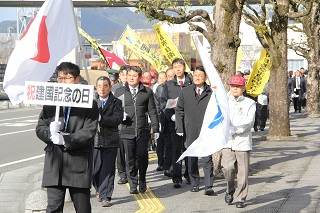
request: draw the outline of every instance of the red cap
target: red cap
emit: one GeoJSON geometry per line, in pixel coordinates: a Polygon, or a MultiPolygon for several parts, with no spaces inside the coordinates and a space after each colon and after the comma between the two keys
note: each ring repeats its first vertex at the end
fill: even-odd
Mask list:
{"type": "Polygon", "coordinates": [[[150,73],[152,78],[155,78],[157,75],[157,71],[155,70],[151,70],[149,71],[150,73]]]}
{"type": "Polygon", "coordinates": [[[236,76],[232,76],[230,79],[229,83],[230,85],[234,85],[245,86],[245,79],[240,75],[234,75],[236,76]]]}
{"type": "Polygon", "coordinates": [[[144,84],[151,84],[151,78],[150,78],[146,76],[142,76],[140,79],[140,81],[144,84]]]}

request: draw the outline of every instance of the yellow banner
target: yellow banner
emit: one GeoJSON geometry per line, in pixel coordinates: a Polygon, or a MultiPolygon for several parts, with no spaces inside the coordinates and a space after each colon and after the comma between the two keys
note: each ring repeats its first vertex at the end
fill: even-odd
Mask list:
{"type": "MultiPolygon", "coordinates": [[[[168,36],[163,30],[160,24],[158,24],[154,26],[154,30],[157,36],[159,44],[161,50],[164,55],[169,61],[171,64],[174,59],[179,58],[183,59],[180,53],[172,41],[168,36]]],[[[186,62],[186,72],[190,73],[190,69],[186,62]]]]}
{"type": "Polygon", "coordinates": [[[127,26],[119,41],[124,45],[143,58],[153,65],[153,66],[158,72],[167,70],[167,66],[163,64],[162,63],[159,57],[152,53],[150,47],[141,40],[134,32],[129,26],[127,26]]]}
{"type": "Polygon", "coordinates": [[[79,32],[89,43],[97,52],[99,54],[100,58],[104,60],[105,62],[106,60],[101,51],[99,48],[99,46],[96,40],[92,39],[82,28],[78,27],[79,32]]]}
{"type": "Polygon", "coordinates": [[[251,72],[251,74],[249,78],[246,86],[246,90],[247,94],[252,95],[250,96],[256,97],[261,94],[264,88],[266,83],[268,82],[270,75],[270,69],[269,69],[271,65],[270,57],[269,55],[264,48],[261,51],[260,55],[260,59],[256,61],[251,72]]]}
{"type": "Polygon", "coordinates": [[[241,47],[239,47],[237,52],[236,65],[236,70],[238,70],[238,68],[242,60],[242,51],[241,47]]]}

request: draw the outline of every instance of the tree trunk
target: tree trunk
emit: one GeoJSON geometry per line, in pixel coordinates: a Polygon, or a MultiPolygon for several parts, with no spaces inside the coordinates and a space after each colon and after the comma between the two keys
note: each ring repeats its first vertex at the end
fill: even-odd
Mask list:
{"type": "Polygon", "coordinates": [[[319,38],[319,31],[318,22],[319,8],[319,4],[314,4],[310,14],[302,18],[303,27],[304,31],[307,36],[308,40],[309,51],[308,51],[306,56],[308,63],[307,91],[307,110],[308,116],[319,116],[319,38]]]}
{"type": "Polygon", "coordinates": [[[290,136],[290,126],[288,104],[288,92],[287,85],[288,87],[287,70],[287,29],[288,19],[285,15],[289,12],[289,4],[288,0],[277,0],[277,6],[279,7],[274,8],[272,19],[272,23],[270,23],[271,33],[272,39],[268,39],[269,49],[272,64],[271,68],[270,81],[270,88],[269,95],[270,99],[269,108],[269,115],[270,123],[269,136],[274,137],[290,136]]]}
{"type": "Polygon", "coordinates": [[[239,29],[241,18],[241,12],[244,4],[239,1],[229,0],[217,0],[216,5],[214,9],[215,36],[214,42],[211,42],[211,59],[220,75],[221,79],[227,90],[229,89],[229,78],[236,73],[236,64],[237,50],[240,45],[241,41],[239,37],[239,29]]]}
{"type": "Polygon", "coordinates": [[[313,62],[310,64],[308,64],[308,68],[307,87],[307,110],[308,116],[314,117],[319,116],[319,70],[318,63],[311,59],[310,62],[313,62]]]}

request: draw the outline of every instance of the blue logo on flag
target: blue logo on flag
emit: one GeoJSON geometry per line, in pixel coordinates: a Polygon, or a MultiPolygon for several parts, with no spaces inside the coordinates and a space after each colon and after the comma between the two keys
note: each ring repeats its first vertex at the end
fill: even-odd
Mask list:
{"type": "Polygon", "coordinates": [[[218,111],[213,120],[208,127],[208,128],[212,129],[219,124],[224,120],[224,117],[221,110],[219,104],[218,107],[218,111]]]}

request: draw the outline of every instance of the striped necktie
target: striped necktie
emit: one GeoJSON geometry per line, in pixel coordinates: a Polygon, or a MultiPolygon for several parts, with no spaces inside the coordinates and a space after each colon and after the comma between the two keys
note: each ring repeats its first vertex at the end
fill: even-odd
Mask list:
{"type": "Polygon", "coordinates": [[[132,89],[132,98],[134,102],[136,101],[136,97],[137,93],[136,94],[136,89],[132,89]]]}

